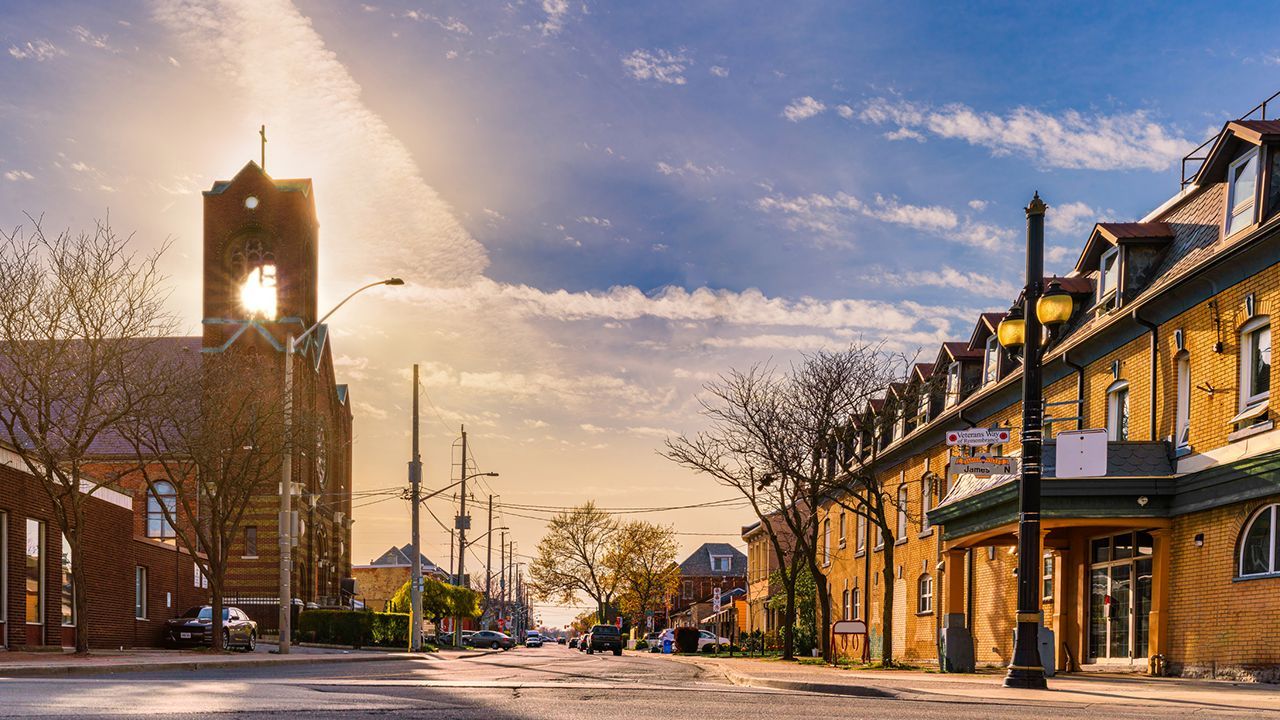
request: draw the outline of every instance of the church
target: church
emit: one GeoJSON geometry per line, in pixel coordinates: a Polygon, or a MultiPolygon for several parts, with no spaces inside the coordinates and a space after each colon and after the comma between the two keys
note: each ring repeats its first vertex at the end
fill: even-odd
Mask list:
{"type": "MultiPolygon", "coordinates": [[[[284,387],[286,361],[291,359],[293,411],[316,419],[314,438],[292,443],[290,470],[292,544],[291,585],[294,608],[350,605],[354,591],[351,564],[352,417],[347,385],[337,383],[328,327],[317,323],[319,233],[313,184],[309,179],[271,179],[257,163],[249,162],[231,180],[215,182],[203,195],[203,312],[201,336],[161,338],[156,352],[178,351],[196,358],[234,351],[255,354],[284,387]],[[288,342],[305,335],[289,354],[288,342]]],[[[165,496],[165,483],[153,483],[153,490],[130,469],[137,461],[121,438],[103,437],[92,453],[98,469],[113,481],[87,499],[84,531],[86,569],[92,588],[87,595],[91,647],[135,647],[161,644],[164,621],[210,599],[207,581],[166,518],[161,504],[173,507],[174,495],[165,496]]],[[[0,648],[73,646],[77,622],[68,548],[43,489],[9,450],[0,447],[0,648]]],[[[258,622],[261,634],[273,634],[279,625],[281,482],[270,491],[253,496],[230,552],[225,599],[258,622]]]]}

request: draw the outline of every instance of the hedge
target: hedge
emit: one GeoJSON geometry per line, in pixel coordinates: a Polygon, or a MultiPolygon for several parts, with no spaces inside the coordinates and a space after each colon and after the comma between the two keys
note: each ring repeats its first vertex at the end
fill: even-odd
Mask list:
{"type": "Polygon", "coordinates": [[[301,611],[298,623],[298,634],[303,641],[325,644],[348,645],[358,648],[368,645],[392,647],[403,647],[408,645],[409,615],[401,613],[381,613],[365,611],[339,610],[316,610],[301,611]]]}

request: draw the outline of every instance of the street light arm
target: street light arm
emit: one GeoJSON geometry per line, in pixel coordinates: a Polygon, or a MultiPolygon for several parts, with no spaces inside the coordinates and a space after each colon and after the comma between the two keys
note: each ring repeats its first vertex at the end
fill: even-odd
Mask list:
{"type": "Polygon", "coordinates": [[[294,340],[294,345],[298,344],[321,325],[339,309],[354,297],[364,291],[377,286],[386,285],[403,285],[403,280],[394,277],[367,284],[357,289],[352,292],[294,340]]]}
{"type": "Polygon", "coordinates": [[[469,547],[480,540],[496,531],[501,531],[510,530],[510,527],[501,527],[499,528],[494,528],[490,530],[467,542],[465,547],[469,547]]]}

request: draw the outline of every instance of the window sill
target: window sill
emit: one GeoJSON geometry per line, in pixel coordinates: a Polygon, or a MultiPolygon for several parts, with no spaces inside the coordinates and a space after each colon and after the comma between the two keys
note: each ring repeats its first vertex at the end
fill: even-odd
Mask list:
{"type": "Polygon", "coordinates": [[[259,559],[259,556],[255,554],[256,555],[244,555],[240,556],[240,559],[245,560],[255,560],[259,559]]]}
{"type": "Polygon", "coordinates": [[[847,543],[843,540],[841,540],[838,544],[838,548],[841,549],[845,549],[847,545],[847,543]]]}
{"type": "Polygon", "coordinates": [[[1181,446],[1175,449],[1175,457],[1179,458],[1193,454],[1194,451],[1191,445],[1181,446]]]}
{"type": "Polygon", "coordinates": [[[925,616],[929,616],[933,615],[933,610],[928,610],[926,611],[917,611],[916,616],[918,617],[925,616]]]}
{"type": "Polygon", "coordinates": [[[854,557],[857,558],[865,557],[866,553],[865,548],[864,550],[858,551],[855,553],[854,557]]]}
{"type": "Polygon", "coordinates": [[[149,621],[148,618],[145,618],[135,617],[135,621],[140,622],[144,622],[149,621]]]}
{"type": "Polygon", "coordinates": [[[932,527],[920,533],[917,537],[919,539],[925,539],[932,536],[935,533],[932,527]]]}
{"type": "Polygon", "coordinates": [[[904,538],[897,539],[894,544],[896,546],[900,546],[906,544],[909,540],[909,538],[903,537],[904,538]]]}
{"type": "Polygon", "coordinates": [[[884,544],[876,546],[873,549],[874,552],[878,552],[883,550],[884,548],[884,544]]]}
{"type": "Polygon", "coordinates": [[[1258,580],[1271,580],[1280,579],[1280,572],[1268,573],[1234,577],[1231,582],[1235,583],[1246,582],[1258,580]]]}
{"type": "Polygon", "coordinates": [[[1269,420],[1245,427],[1228,434],[1227,439],[1228,442],[1233,442],[1251,437],[1273,429],[1274,425],[1274,421],[1269,420]]]}

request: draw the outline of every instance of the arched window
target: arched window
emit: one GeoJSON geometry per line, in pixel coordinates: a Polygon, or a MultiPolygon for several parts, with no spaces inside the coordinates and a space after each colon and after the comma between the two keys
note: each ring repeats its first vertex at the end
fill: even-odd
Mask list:
{"type": "Polygon", "coordinates": [[[917,613],[932,613],[933,585],[933,581],[932,576],[926,573],[921,575],[918,580],[918,606],[917,613]]]}
{"type": "Polygon", "coordinates": [[[1108,439],[1112,441],[1125,441],[1129,439],[1129,385],[1127,381],[1119,380],[1109,387],[1107,393],[1107,421],[1108,439]]]}
{"type": "Polygon", "coordinates": [[[174,538],[176,533],[170,518],[176,514],[176,492],[173,485],[165,480],[153,483],[147,499],[147,526],[146,531],[147,537],[156,538],[174,538]],[[168,509],[168,518],[165,514],[168,509]]]}
{"type": "Polygon", "coordinates": [[[1280,520],[1280,505],[1275,504],[1264,507],[1257,512],[1246,526],[1240,540],[1238,569],[1239,577],[1247,577],[1280,574],[1280,531],[1276,528],[1280,520]]]}

